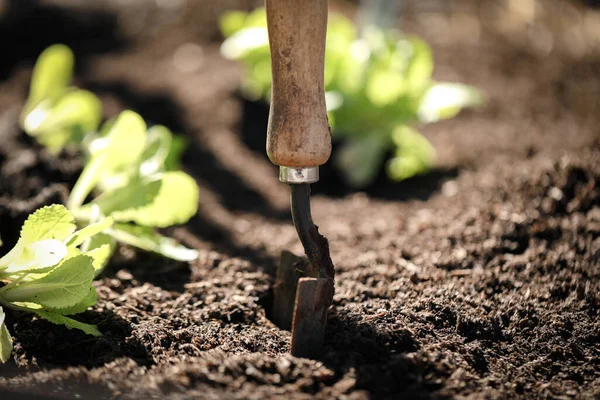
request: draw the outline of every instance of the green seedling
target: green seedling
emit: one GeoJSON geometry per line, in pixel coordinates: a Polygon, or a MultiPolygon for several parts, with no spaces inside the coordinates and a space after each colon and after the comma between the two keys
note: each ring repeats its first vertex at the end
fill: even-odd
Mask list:
{"type": "Polygon", "coordinates": [[[20,118],[20,125],[23,130],[55,154],[68,145],[79,145],[88,133],[96,130],[100,123],[102,115],[102,103],[93,93],[70,86],[73,72],[74,60],[73,54],[68,47],[60,44],[47,48],[39,57],[33,71],[29,96],[20,118]]]}
{"type": "Polygon", "coordinates": [[[94,94],[69,86],[73,72],[74,56],[70,49],[63,45],[53,45],[45,50],[38,59],[33,72],[30,94],[20,119],[23,130],[55,153],[72,144],[87,155],[87,163],[69,198],[67,206],[75,216],[78,224],[86,225],[109,214],[115,221],[115,225],[104,234],[100,234],[84,245],[89,249],[108,244],[112,252],[116,246],[116,241],[125,243],[175,259],[188,261],[197,258],[197,252],[180,245],[176,242],[157,233],[154,228],[163,228],[188,221],[197,211],[198,187],[190,176],[178,170],[180,157],[185,145],[183,139],[172,134],[166,127],[158,125],[146,130],[146,125],[140,116],[128,110],[117,118],[108,121],[99,129],[102,111],[101,102],[94,94]],[[95,198],[88,203],[83,204],[93,191],[95,198]]]}
{"type": "MultiPolygon", "coordinates": [[[[432,78],[434,65],[431,51],[427,43],[418,38],[404,36],[395,31],[383,31],[371,26],[360,38],[353,24],[343,16],[331,14],[328,26],[325,60],[325,91],[330,123],[335,140],[342,143],[334,157],[334,164],[341,172],[348,184],[358,188],[366,186],[373,181],[382,167],[386,165],[387,174],[393,180],[401,180],[426,172],[434,165],[435,151],[429,141],[417,131],[416,126],[455,116],[463,108],[482,104],[482,97],[475,88],[463,84],[435,82],[432,78]],[[393,156],[385,161],[390,152],[393,156]]],[[[263,8],[248,13],[235,11],[224,14],[221,20],[221,29],[226,39],[221,48],[222,54],[228,58],[241,61],[245,67],[243,93],[252,100],[261,99],[269,101],[271,83],[269,46],[265,12],[263,8]]]]}
{"type": "Polygon", "coordinates": [[[198,187],[194,179],[184,172],[171,169],[173,156],[172,135],[168,129],[162,126],[156,126],[147,131],[143,118],[131,111],[124,111],[113,121],[108,121],[98,135],[90,141],[88,147],[89,159],[71,193],[67,205],[79,223],[85,224],[105,216],[113,217],[115,223],[106,233],[105,241],[117,241],[183,261],[189,261],[197,258],[197,252],[155,232],[155,228],[163,228],[187,222],[197,211],[199,195],[198,187]],[[95,189],[99,194],[86,204],[85,200],[95,189]]]}
{"type": "Polygon", "coordinates": [[[78,329],[88,334],[96,336],[102,335],[96,326],[77,321],[69,316],[81,313],[97,303],[97,293],[91,281],[104,267],[111,253],[109,244],[88,245],[103,231],[109,229],[113,223],[112,217],[103,218],[78,231],[73,216],[63,205],[50,205],[42,208],[30,215],[23,225],[18,242],[4,257],[0,258],[0,281],[4,284],[0,289],[0,361],[6,362],[12,351],[12,340],[5,323],[5,315],[2,307],[32,313],[53,323],[63,325],[70,329],[78,329]]]}

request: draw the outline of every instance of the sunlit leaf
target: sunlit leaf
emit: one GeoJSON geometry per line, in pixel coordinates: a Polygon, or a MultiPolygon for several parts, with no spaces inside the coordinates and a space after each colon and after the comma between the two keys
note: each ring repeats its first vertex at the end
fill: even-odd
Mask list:
{"type": "Polygon", "coordinates": [[[74,219],[70,212],[62,205],[55,204],[43,207],[37,210],[27,218],[21,230],[21,239],[24,244],[30,244],[36,241],[50,239],[64,240],[68,237],[75,231],[76,227],[74,223],[74,219]]]}
{"type": "Polygon", "coordinates": [[[387,171],[390,178],[396,180],[402,180],[426,172],[433,166],[435,158],[435,151],[429,141],[418,132],[410,127],[403,125],[399,125],[393,132],[392,138],[397,147],[396,152],[396,157],[392,158],[387,164],[387,171]]]}
{"type": "Polygon", "coordinates": [[[93,265],[95,272],[95,276],[98,276],[102,271],[108,262],[113,253],[116,248],[116,242],[114,238],[104,233],[100,233],[83,243],[81,247],[83,253],[93,259],[93,265]]]}
{"type": "Polygon", "coordinates": [[[245,27],[267,27],[266,9],[262,6],[251,11],[247,16],[245,22],[245,27]]]}
{"type": "Polygon", "coordinates": [[[110,227],[113,223],[113,218],[107,217],[99,221],[91,224],[76,232],[72,235],[66,241],[67,246],[78,246],[86,240],[110,227]]]}
{"type": "Polygon", "coordinates": [[[259,48],[268,47],[269,44],[268,39],[268,33],[266,27],[253,27],[251,28],[244,28],[226,39],[221,46],[221,52],[227,59],[237,60],[243,57],[250,52],[259,48]]]}
{"type": "Polygon", "coordinates": [[[27,246],[32,244],[37,241],[55,239],[61,241],[68,237],[76,228],[73,217],[63,205],[50,205],[37,210],[27,218],[21,230],[20,238],[16,245],[5,256],[0,259],[0,270],[6,268],[17,261],[21,257],[27,246]]]}
{"type": "Polygon", "coordinates": [[[42,52],[37,61],[33,71],[29,96],[27,105],[25,109],[33,107],[45,98],[55,98],[63,93],[66,89],[72,77],[74,65],[74,55],[66,45],[58,44],[49,47],[42,52]]]}
{"type": "Polygon", "coordinates": [[[103,173],[109,173],[117,170],[127,165],[137,164],[139,161],[145,148],[146,140],[146,125],[142,118],[137,114],[131,111],[124,111],[119,116],[112,126],[105,138],[105,143],[103,147],[95,152],[81,174],[72,191],[68,201],[68,208],[75,209],[79,207],[100,179],[103,173]]]}
{"type": "Polygon", "coordinates": [[[88,309],[96,304],[98,299],[96,290],[94,286],[90,286],[88,294],[78,303],[72,306],[64,308],[50,308],[46,307],[45,310],[58,314],[63,315],[73,315],[77,314],[82,313],[88,309]]]}
{"type": "Polygon", "coordinates": [[[126,222],[134,222],[141,225],[160,227],[165,227],[186,222],[197,212],[199,193],[198,186],[193,178],[181,171],[171,171],[160,175],[156,180],[150,181],[137,180],[127,186],[99,196],[94,202],[102,211],[103,215],[111,215],[115,221],[126,222]]]}
{"type": "Polygon", "coordinates": [[[63,308],[72,306],[78,303],[89,293],[89,289],[94,275],[94,269],[92,265],[92,258],[81,255],[66,260],[59,266],[43,277],[29,282],[22,283],[2,292],[2,297],[5,301],[14,302],[30,302],[35,303],[52,308],[63,308]]]}
{"type": "Polygon", "coordinates": [[[12,337],[11,337],[5,324],[5,313],[0,305],[0,362],[4,363],[8,361],[12,352],[13,346],[12,337]]]}
{"type": "Polygon", "coordinates": [[[55,239],[47,239],[34,242],[24,246],[20,256],[8,264],[5,270],[5,274],[13,274],[17,272],[27,270],[39,272],[47,268],[55,266],[61,262],[68,252],[67,247],[63,242],[55,239]]]}
{"type": "Polygon", "coordinates": [[[230,11],[225,13],[220,17],[219,22],[219,26],[222,33],[225,37],[228,37],[245,27],[246,18],[248,13],[241,11],[230,11]]]}
{"type": "Polygon", "coordinates": [[[453,83],[437,83],[430,88],[426,93],[421,103],[418,111],[419,119],[424,122],[434,122],[441,119],[451,118],[458,114],[465,107],[481,105],[483,102],[482,96],[478,90],[470,86],[453,83]]]}
{"type": "Polygon", "coordinates": [[[411,48],[410,46],[411,52],[410,60],[407,67],[405,78],[408,91],[414,94],[419,94],[429,86],[434,67],[433,58],[429,45],[423,40],[416,38],[410,38],[411,48]]]}
{"type": "Polygon", "coordinates": [[[161,171],[164,167],[167,158],[171,149],[173,135],[169,129],[161,125],[155,125],[147,131],[147,138],[146,147],[142,156],[142,161],[139,172],[141,176],[149,176],[161,171]]]}
{"type": "Polygon", "coordinates": [[[149,251],[157,253],[169,258],[180,261],[190,261],[194,260],[198,257],[198,253],[195,249],[190,249],[180,244],[174,240],[163,236],[157,233],[152,229],[148,227],[137,226],[126,224],[116,224],[109,232],[112,236],[120,242],[149,251]]]}
{"type": "Polygon", "coordinates": [[[400,95],[402,95],[406,88],[405,80],[397,71],[375,71],[369,80],[365,88],[367,96],[374,105],[379,106],[384,106],[392,103],[396,101],[400,95]]]}
{"type": "Polygon", "coordinates": [[[40,112],[36,112],[37,108],[27,115],[24,122],[24,129],[31,135],[51,135],[53,131],[65,129],[86,133],[97,129],[102,115],[102,105],[100,101],[93,93],[83,90],[76,90],[63,94],[50,109],[46,109],[42,106],[39,107],[46,113],[40,112]]]}

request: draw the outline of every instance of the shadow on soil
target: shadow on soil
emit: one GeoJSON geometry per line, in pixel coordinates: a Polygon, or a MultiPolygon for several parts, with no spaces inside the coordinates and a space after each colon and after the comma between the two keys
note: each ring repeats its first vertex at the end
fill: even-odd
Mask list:
{"type": "Polygon", "coordinates": [[[90,311],[77,315],[76,319],[82,322],[95,324],[103,334],[100,338],[89,335],[77,330],[55,325],[39,318],[33,318],[31,314],[8,311],[6,320],[10,322],[8,327],[12,335],[19,339],[14,351],[17,357],[23,357],[35,359],[35,363],[41,367],[48,368],[71,366],[83,366],[90,368],[101,366],[118,358],[129,357],[140,365],[151,365],[153,361],[142,344],[133,338],[131,326],[128,322],[109,311],[105,311],[101,313],[90,311]]]}
{"type": "Polygon", "coordinates": [[[128,253],[126,257],[121,254],[115,254],[101,276],[111,278],[119,279],[122,281],[135,280],[141,283],[146,282],[167,291],[181,293],[185,291],[184,284],[191,282],[189,263],[169,259],[154,253],[134,250],[128,253]]]}
{"type": "Polygon", "coordinates": [[[432,398],[431,393],[440,387],[441,383],[430,382],[427,377],[428,373],[434,367],[427,362],[407,354],[417,351],[420,346],[409,330],[403,329],[388,330],[384,323],[380,325],[354,321],[347,316],[330,313],[328,322],[325,347],[325,353],[321,360],[326,366],[334,370],[339,377],[353,370],[355,382],[353,388],[359,390],[369,390],[369,395],[376,398],[398,398],[402,397],[426,399],[432,398]]]}

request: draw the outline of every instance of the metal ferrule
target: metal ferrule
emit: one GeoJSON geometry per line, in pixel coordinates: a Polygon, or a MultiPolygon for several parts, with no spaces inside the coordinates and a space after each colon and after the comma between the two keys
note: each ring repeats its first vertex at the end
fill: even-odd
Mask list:
{"type": "Polygon", "coordinates": [[[319,181],[319,166],[309,167],[305,167],[301,168],[293,167],[280,166],[279,174],[279,178],[280,182],[284,183],[293,184],[310,184],[319,181]]]}

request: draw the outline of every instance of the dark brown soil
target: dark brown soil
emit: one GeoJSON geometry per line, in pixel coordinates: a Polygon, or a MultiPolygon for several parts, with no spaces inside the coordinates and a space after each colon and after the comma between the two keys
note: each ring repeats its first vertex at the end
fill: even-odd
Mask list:
{"type": "MultiPolygon", "coordinates": [[[[79,1],[19,1],[0,1],[8,10],[0,20],[0,51],[0,234],[8,250],[16,240],[23,219],[38,206],[62,201],[82,167],[77,153],[51,157],[17,128],[17,117],[25,98],[33,60],[46,45],[59,40],[74,47],[79,61],[77,83],[101,94],[108,117],[127,107],[138,111],[151,122],[165,124],[186,135],[189,141],[183,167],[197,179],[202,190],[199,215],[186,225],[167,232],[200,251],[200,260],[189,265],[122,248],[97,284],[100,301],[80,319],[97,324],[105,336],[96,339],[16,312],[7,312],[8,327],[16,341],[12,361],[0,367],[0,398],[240,398],[341,398],[600,399],[600,73],[600,42],[578,42],[580,52],[561,45],[561,32],[547,25],[556,46],[549,52],[516,28],[508,33],[488,23],[500,1],[428,2],[408,1],[402,29],[424,36],[435,48],[437,78],[477,84],[489,99],[486,107],[422,129],[439,151],[439,167],[428,175],[393,185],[383,177],[361,194],[343,188],[335,171],[324,167],[323,179],[314,186],[313,217],[329,241],[336,270],[336,294],[330,312],[323,357],[315,361],[289,356],[289,332],[280,330],[268,320],[274,269],[281,250],[302,251],[289,215],[288,189],[276,181],[277,170],[264,155],[267,110],[263,105],[243,101],[238,94],[240,67],[219,57],[216,17],[226,8],[249,8],[260,1],[172,2],[181,6],[159,9],[160,2],[138,0],[124,6],[113,0],[83,8],[79,1]],[[194,68],[180,66],[183,43],[195,43],[194,68]],[[464,36],[467,23],[478,23],[478,38],[464,36]],[[71,4],[71,9],[47,4],[71,4]],[[23,27],[37,26],[35,34],[23,27]]],[[[567,1],[551,3],[571,12],[556,12],[559,20],[584,11],[567,1]]],[[[352,14],[353,4],[334,3],[335,8],[352,14]]]]}

